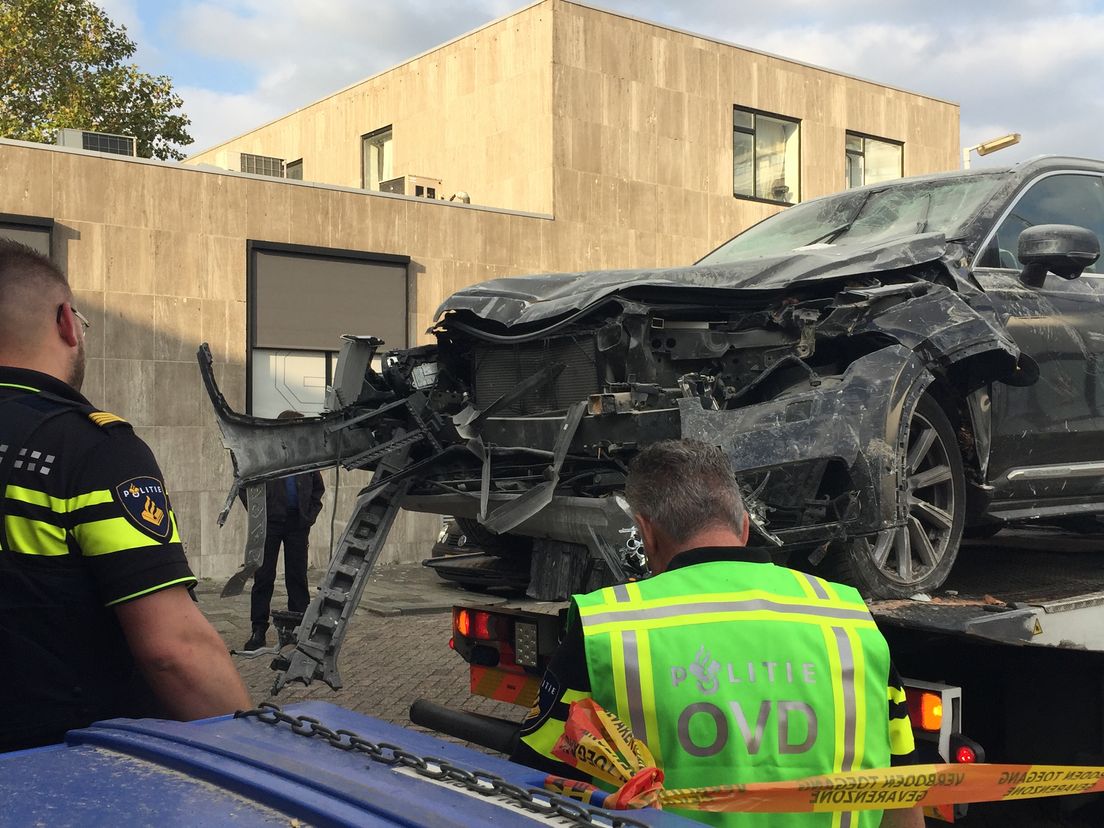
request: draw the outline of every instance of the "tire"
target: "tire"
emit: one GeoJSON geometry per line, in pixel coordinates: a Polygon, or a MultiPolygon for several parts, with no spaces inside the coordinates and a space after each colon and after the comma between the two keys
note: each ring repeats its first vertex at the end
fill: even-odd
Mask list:
{"type": "Polygon", "coordinates": [[[956,557],[963,532],[965,512],[965,484],[963,464],[955,431],[940,405],[925,392],[909,419],[905,463],[908,485],[909,518],[905,527],[885,531],[874,537],[848,539],[836,553],[834,563],[845,580],[873,598],[900,598],[938,589],[948,577],[956,557]]]}

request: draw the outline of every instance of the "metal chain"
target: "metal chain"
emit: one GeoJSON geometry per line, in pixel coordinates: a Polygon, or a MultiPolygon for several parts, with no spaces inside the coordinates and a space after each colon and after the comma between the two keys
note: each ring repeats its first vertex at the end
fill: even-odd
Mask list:
{"type": "Polygon", "coordinates": [[[481,796],[498,796],[516,806],[539,815],[560,817],[577,826],[607,826],[611,828],[648,828],[645,823],[607,811],[537,788],[522,788],[497,775],[482,770],[467,770],[435,757],[421,757],[396,745],[384,742],[375,743],[347,729],[333,730],[311,716],[294,716],[284,713],[278,704],[263,701],[258,708],[235,713],[235,718],[254,718],[264,723],[276,725],[285,724],[296,734],[312,738],[320,738],[341,751],[356,751],[381,764],[409,768],[427,779],[452,783],[481,796]]]}

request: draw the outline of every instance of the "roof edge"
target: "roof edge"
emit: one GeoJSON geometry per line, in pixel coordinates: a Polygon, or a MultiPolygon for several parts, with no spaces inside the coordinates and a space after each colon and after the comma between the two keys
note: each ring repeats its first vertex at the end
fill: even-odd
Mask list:
{"type": "Polygon", "coordinates": [[[472,204],[366,190],[360,188],[245,173],[221,168],[205,164],[186,164],[181,162],[110,154],[75,148],[4,138],[0,138],[0,147],[6,146],[71,155],[78,155],[105,161],[160,167],[196,174],[217,175],[279,185],[307,188],[360,195],[373,198],[382,198],[456,209],[468,210],[547,220],[555,220],[552,214],[516,210],[486,205],[472,204]]]}

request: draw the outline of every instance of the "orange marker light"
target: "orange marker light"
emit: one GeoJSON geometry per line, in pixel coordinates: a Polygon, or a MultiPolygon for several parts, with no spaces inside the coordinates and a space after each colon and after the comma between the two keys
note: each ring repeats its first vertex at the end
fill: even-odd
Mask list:
{"type": "Polygon", "coordinates": [[[471,617],[468,610],[462,609],[455,612],[454,620],[454,627],[459,634],[466,637],[470,635],[471,627],[471,617]]]}
{"type": "Polygon", "coordinates": [[[941,729],[943,717],[943,710],[942,695],[935,693],[910,690],[906,690],[910,720],[914,726],[926,731],[937,732],[941,729]]]}

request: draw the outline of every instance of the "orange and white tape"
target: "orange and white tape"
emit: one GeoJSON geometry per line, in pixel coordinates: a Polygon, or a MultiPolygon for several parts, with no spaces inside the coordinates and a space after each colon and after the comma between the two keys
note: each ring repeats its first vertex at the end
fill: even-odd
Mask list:
{"type": "MultiPolygon", "coordinates": [[[[590,699],[572,703],[564,733],[552,752],[562,761],[618,789],[604,804],[609,808],[663,807],[726,812],[819,812],[898,809],[975,802],[1013,800],[1104,791],[1104,767],[1082,766],[975,764],[918,765],[829,774],[795,780],[672,790],[663,788],[663,772],[657,768],[646,746],[637,740],[623,723],[590,699]]],[[[579,783],[550,777],[546,786],[584,799],[579,783]]]]}

